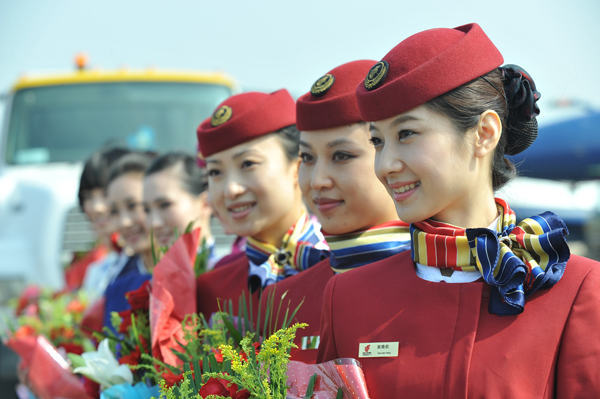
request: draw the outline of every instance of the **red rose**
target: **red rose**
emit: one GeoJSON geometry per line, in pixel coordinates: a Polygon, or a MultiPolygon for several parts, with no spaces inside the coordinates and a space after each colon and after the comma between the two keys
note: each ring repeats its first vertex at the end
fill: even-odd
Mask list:
{"type": "Polygon", "coordinates": [[[119,360],[119,364],[138,365],[141,358],[141,352],[138,346],[136,346],[128,355],[122,356],[119,360]]]}
{"type": "Polygon", "coordinates": [[[100,399],[100,385],[94,381],[91,380],[85,377],[82,377],[84,381],[84,388],[87,394],[91,396],[94,399],[100,399]]]}
{"type": "Polygon", "coordinates": [[[84,351],[82,346],[77,344],[69,343],[61,343],[59,346],[64,348],[67,353],[71,353],[79,355],[81,355],[84,351]]]}
{"type": "Polygon", "coordinates": [[[244,389],[239,391],[232,396],[232,398],[237,399],[246,399],[250,398],[250,392],[246,389],[244,389]]]}
{"type": "Polygon", "coordinates": [[[119,333],[126,333],[129,328],[132,324],[131,315],[131,310],[127,310],[125,311],[119,312],[119,315],[122,319],[121,323],[119,326],[119,333]]]}
{"type": "MultiPolygon", "coordinates": [[[[227,387],[227,381],[221,379],[211,378],[200,388],[199,394],[203,399],[210,395],[222,396],[227,397],[231,397],[230,391],[227,387]]],[[[237,385],[236,390],[237,392],[237,385]]]]}
{"type": "Polygon", "coordinates": [[[136,290],[129,292],[125,294],[127,300],[130,306],[132,311],[138,310],[149,311],[149,305],[150,285],[150,281],[146,281],[141,287],[136,290]]]}
{"type": "Polygon", "coordinates": [[[171,387],[177,383],[181,382],[184,378],[183,372],[182,374],[175,375],[170,371],[166,371],[160,376],[165,380],[166,386],[171,387]]]}

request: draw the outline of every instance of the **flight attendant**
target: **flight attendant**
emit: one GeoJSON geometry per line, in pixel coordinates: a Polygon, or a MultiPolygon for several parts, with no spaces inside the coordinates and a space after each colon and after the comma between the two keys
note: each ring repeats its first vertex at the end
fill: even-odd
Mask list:
{"type": "Polygon", "coordinates": [[[518,222],[506,201],[494,198],[494,191],[513,178],[516,169],[505,156],[524,151],[536,138],[539,93],[531,76],[517,65],[503,65],[503,57],[477,23],[451,29],[433,29],[413,35],[396,46],[370,70],[356,91],[361,118],[371,122],[372,141],[376,149],[375,172],[394,200],[399,217],[411,225],[412,250],[330,279],[324,296],[319,362],[344,357],[360,358],[372,398],[405,397],[464,398],[527,398],[600,397],[600,263],[570,254],[566,241],[567,227],[557,215],[547,212],[518,222]]]}
{"type": "Polygon", "coordinates": [[[204,247],[207,262],[206,267],[209,271],[216,262],[214,251],[215,241],[211,233],[210,220],[212,209],[209,203],[207,189],[207,178],[205,169],[198,166],[195,158],[185,153],[171,152],[158,157],[146,168],[143,187],[144,207],[146,214],[146,227],[148,231],[152,231],[156,247],[170,247],[179,235],[183,234],[191,223],[191,229],[200,228],[200,237],[198,251],[199,255],[204,247]]]}
{"type": "MultiPolygon", "coordinates": [[[[331,250],[330,257],[306,271],[267,288],[261,299],[263,308],[272,289],[275,289],[275,309],[279,308],[279,300],[285,292],[281,308],[290,307],[290,312],[302,303],[293,322],[307,323],[309,327],[297,331],[295,343],[299,347],[291,351],[292,359],[315,364],[319,342],[319,329],[323,294],[328,281],[335,273],[344,273],[411,248],[408,225],[398,220],[393,200],[389,198],[384,186],[377,180],[373,168],[375,151],[370,142],[369,126],[360,118],[355,93],[356,87],[376,61],[362,60],[348,63],[335,68],[316,81],[311,90],[299,99],[296,106],[297,124],[300,131],[300,149],[301,163],[299,171],[299,181],[305,201],[318,218],[331,250]]],[[[277,326],[281,324],[285,313],[281,311],[277,326]]]]}
{"type": "Polygon", "coordinates": [[[111,312],[120,312],[131,308],[124,295],[128,292],[138,289],[144,282],[150,280],[152,276],[153,261],[149,230],[146,229],[143,202],[143,184],[144,172],[154,157],[154,154],[133,152],[122,157],[111,166],[106,190],[106,194],[109,205],[111,222],[123,239],[124,248],[117,262],[103,278],[107,279],[108,284],[104,293],[105,302],[104,319],[104,326],[112,328],[111,319],[111,312]]]}
{"type": "Polygon", "coordinates": [[[243,292],[255,292],[253,306],[258,307],[258,293],[266,287],[309,268],[328,256],[328,248],[318,226],[313,223],[304,206],[298,182],[298,141],[299,133],[295,126],[295,101],[285,89],[270,94],[254,92],[243,93],[229,98],[219,105],[211,118],[204,121],[198,128],[199,145],[207,164],[209,191],[212,205],[236,235],[247,238],[246,255],[199,277],[197,281],[198,310],[208,319],[231,299],[237,312],[238,299],[243,292]]]}

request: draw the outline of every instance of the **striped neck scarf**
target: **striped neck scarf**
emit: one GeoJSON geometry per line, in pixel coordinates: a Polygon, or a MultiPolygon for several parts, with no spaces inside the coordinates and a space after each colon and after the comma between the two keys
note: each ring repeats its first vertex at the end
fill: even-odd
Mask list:
{"type": "Polygon", "coordinates": [[[485,228],[463,229],[459,227],[429,219],[422,222],[411,224],[412,260],[422,265],[466,271],[479,271],[484,279],[492,288],[489,305],[489,313],[501,315],[515,315],[523,312],[526,298],[541,288],[550,288],[559,281],[564,272],[570,253],[565,237],[568,235],[568,230],[562,219],[552,212],[547,212],[528,218],[517,224],[515,214],[504,200],[496,199],[496,204],[500,214],[495,231],[485,228]]]}
{"type": "Polygon", "coordinates": [[[324,233],[326,239],[331,249],[330,258],[330,264],[335,273],[342,273],[352,269],[384,259],[401,252],[410,249],[410,236],[408,224],[398,220],[385,223],[366,230],[340,235],[331,235],[324,233]]]}
{"type": "Polygon", "coordinates": [[[252,292],[275,283],[309,268],[329,256],[329,248],[322,235],[316,219],[312,219],[304,210],[299,219],[286,233],[282,241],[282,246],[279,248],[248,236],[246,250],[246,254],[249,260],[249,285],[252,292]]]}

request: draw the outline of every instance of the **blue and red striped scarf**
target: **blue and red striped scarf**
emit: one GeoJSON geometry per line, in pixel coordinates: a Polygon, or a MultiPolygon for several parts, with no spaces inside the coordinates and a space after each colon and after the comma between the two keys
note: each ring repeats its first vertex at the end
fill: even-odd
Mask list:
{"type": "Polygon", "coordinates": [[[501,315],[515,315],[523,312],[526,298],[541,288],[550,288],[559,281],[563,274],[570,255],[570,251],[565,238],[568,234],[568,230],[562,219],[552,212],[547,212],[525,219],[516,225],[516,215],[502,199],[495,199],[500,215],[495,231],[485,228],[464,229],[453,225],[429,219],[425,221],[411,224],[412,259],[419,264],[441,268],[466,271],[479,271],[486,282],[492,286],[489,308],[489,313],[501,315]]]}
{"type": "Polygon", "coordinates": [[[283,238],[281,247],[277,248],[273,245],[248,237],[246,245],[246,254],[249,260],[249,284],[252,292],[275,283],[309,268],[329,256],[329,248],[322,235],[317,220],[312,218],[304,211],[298,220],[287,232],[283,238]]]}
{"type": "Polygon", "coordinates": [[[331,249],[330,260],[330,264],[335,273],[342,273],[352,269],[384,259],[396,254],[410,249],[410,233],[408,224],[398,220],[385,223],[366,230],[340,235],[331,235],[324,232],[325,238],[331,249]]]}

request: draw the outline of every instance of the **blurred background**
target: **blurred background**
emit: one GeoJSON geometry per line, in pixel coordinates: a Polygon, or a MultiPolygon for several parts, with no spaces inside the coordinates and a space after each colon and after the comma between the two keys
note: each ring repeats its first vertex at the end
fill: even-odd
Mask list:
{"type": "MultiPolygon", "coordinates": [[[[88,250],[96,239],[77,205],[77,189],[83,161],[101,146],[119,145],[142,150],[196,152],[195,128],[218,103],[233,93],[251,90],[272,91],[285,87],[296,97],[308,91],[314,81],[335,66],[357,59],[380,59],[401,40],[421,30],[478,22],[504,56],[506,62],[520,65],[532,75],[541,94],[540,136],[532,147],[514,159],[523,175],[500,193],[523,216],[552,209],[567,221],[570,231],[569,241],[573,252],[600,260],[600,79],[596,68],[600,63],[600,3],[596,0],[569,1],[535,0],[514,3],[459,0],[450,2],[442,0],[414,2],[381,1],[227,1],[173,0],[169,2],[145,0],[116,1],[0,0],[0,306],[32,282],[59,289],[63,283],[61,271],[74,252],[88,250]]],[[[3,348],[0,354],[0,377],[7,378],[14,374],[14,365],[3,348]]],[[[226,249],[231,241],[214,225],[218,245],[226,249]]]]}

